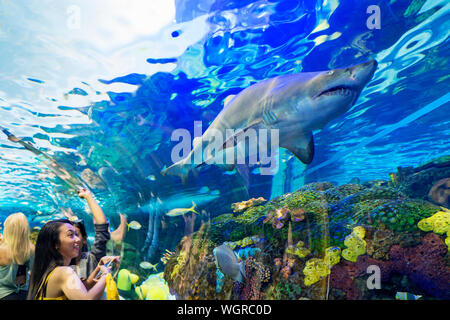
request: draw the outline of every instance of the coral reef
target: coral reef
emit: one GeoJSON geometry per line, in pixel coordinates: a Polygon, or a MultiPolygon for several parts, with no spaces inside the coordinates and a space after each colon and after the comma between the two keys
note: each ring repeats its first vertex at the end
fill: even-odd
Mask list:
{"type": "Polygon", "coordinates": [[[241,212],[246,209],[250,207],[258,205],[263,203],[267,201],[267,200],[262,197],[258,197],[260,198],[254,198],[244,201],[232,204],[231,207],[233,210],[233,212],[241,212]]]}
{"type": "Polygon", "coordinates": [[[342,251],[342,257],[347,260],[352,262],[356,262],[358,256],[362,255],[362,254],[366,253],[366,241],[363,240],[365,236],[365,229],[359,226],[354,228],[351,234],[346,237],[344,241],[344,244],[347,248],[342,251]]]}
{"type": "Polygon", "coordinates": [[[363,183],[352,183],[336,186],[329,182],[310,183],[291,193],[285,194],[258,205],[251,203],[241,210],[235,204],[233,212],[218,216],[179,243],[173,255],[167,255],[164,276],[169,286],[180,297],[186,299],[231,299],[235,300],[274,299],[395,299],[396,292],[408,292],[426,299],[450,299],[450,229],[449,210],[426,200],[429,190],[439,179],[443,179],[449,167],[449,158],[441,158],[416,168],[399,168],[397,173],[390,174],[391,181],[375,180],[363,183]],[[212,250],[223,244],[228,245],[245,265],[245,281],[241,283],[221,274],[217,269],[212,250]],[[372,269],[380,273],[381,290],[369,289],[367,284],[370,279],[372,269]],[[412,180],[416,183],[426,183],[425,187],[415,190],[412,180]]]}
{"type": "Polygon", "coordinates": [[[407,195],[412,198],[420,198],[426,200],[434,184],[439,180],[450,177],[450,156],[446,155],[429,161],[415,168],[411,167],[398,167],[396,175],[398,182],[398,189],[407,195]]]}
{"type": "Polygon", "coordinates": [[[243,300],[258,300],[263,298],[261,288],[263,284],[268,282],[270,278],[270,270],[261,263],[250,257],[245,262],[246,282],[239,297],[243,300]]]}
{"type": "Polygon", "coordinates": [[[276,209],[270,212],[266,218],[264,219],[263,223],[271,222],[273,228],[278,229],[282,228],[286,223],[290,221],[297,222],[301,221],[305,219],[305,210],[301,208],[288,209],[286,205],[284,207],[276,209]]]}
{"type": "Polygon", "coordinates": [[[445,244],[439,236],[430,232],[423,239],[421,245],[411,248],[403,248],[398,245],[393,245],[390,250],[390,254],[395,265],[395,270],[400,273],[406,275],[415,283],[422,288],[425,292],[438,298],[446,299],[450,299],[450,267],[446,265],[444,257],[448,250],[445,244]]]}

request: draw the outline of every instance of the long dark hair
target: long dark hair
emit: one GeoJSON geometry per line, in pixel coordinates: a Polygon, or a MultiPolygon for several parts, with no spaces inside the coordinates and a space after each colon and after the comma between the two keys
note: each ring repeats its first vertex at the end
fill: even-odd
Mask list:
{"type": "Polygon", "coordinates": [[[71,221],[67,219],[60,219],[56,220],[50,221],[43,226],[38,235],[35,248],[35,255],[30,277],[30,283],[27,298],[29,300],[33,300],[37,298],[36,296],[41,285],[50,271],[52,271],[55,267],[64,265],[64,261],[62,256],[56,248],[60,243],[59,236],[60,232],[59,230],[62,225],[67,223],[73,225],[71,221]]]}
{"type": "MultiPolygon", "coordinates": [[[[74,226],[79,228],[81,235],[86,241],[87,244],[87,234],[85,226],[83,221],[79,220],[81,221],[77,221],[73,222],[73,224],[74,226]]],[[[87,246],[87,245],[82,244],[81,252],[86,252],[89,250],[87,246]]]]}

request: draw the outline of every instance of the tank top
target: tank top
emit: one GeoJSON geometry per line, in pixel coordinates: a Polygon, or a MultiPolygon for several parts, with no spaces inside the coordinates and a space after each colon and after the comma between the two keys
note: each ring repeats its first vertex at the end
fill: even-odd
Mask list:
{"type": "Polygon", "coordinates": [[[48,274],[42,287],[41,288],[39,294],[38,292],[38,296],[37,300],[68,300],[66,296],[64,295],[58,297],[52,298],[45,297],[43,296],[47,293],[46,292],[48,281],[50,276],[56,268],[55,268],[48,274]]]}

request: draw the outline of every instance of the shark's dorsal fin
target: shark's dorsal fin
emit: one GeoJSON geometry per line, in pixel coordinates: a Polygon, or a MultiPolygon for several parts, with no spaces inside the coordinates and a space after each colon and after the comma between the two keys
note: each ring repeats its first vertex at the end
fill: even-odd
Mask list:
{"type": "Polygon", "coordinates": [[[287,149],[291,152],[301,161],[305,164],[309,164],[312,162],[314,155],[314,144],[312,132],[310,132],[303,137],[297,140],[288,141],[280,142],[280,146],[287,149]]]}
{"type": "Polygon", "coordinates": [[[224,100],[224,107],[226,107],[229,102],[237,95],[231,95],[227,96],[224,100]]]}

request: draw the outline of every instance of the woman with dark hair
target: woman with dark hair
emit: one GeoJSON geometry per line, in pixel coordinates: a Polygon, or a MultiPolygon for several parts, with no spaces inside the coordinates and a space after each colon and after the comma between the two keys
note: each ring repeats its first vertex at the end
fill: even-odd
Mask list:
{"type": "Polygon", "coordinates": [[[32,300],[81,300],[88,299],[93,300],[102,298],[105,287],[105,278],[109,271],[105,264],[111,260],[115,260],[119,257],[105,257],[101,259],[94,271],[89,277],[89,281],[96,284],[88,291],[74,270],[69,266],[72,259],[76,258],[79,254],[81,243],[74,226],[70,220],[66,219],[60,219],[46,223],[40,231],[36,243],[34,264],[31,272],[29,289],[27,299],[32,300]],[[93,279],[101,270],[101,275],[99,279],[93,279]]]}
{"type": "Polygon", "coordinates": [[[85,189],[77,191],[78,196],[86,201],[92,213],[93,217],[95,236],[91,250],[88,250],[87,243],[87,234],[83,220],[78,220],[74,221],[74,225],[81,242],[81,247],[78,256],[75,258],[74,263],[71,263],[73,268],[87,288],[91,288],[95,283],[90,280],[89,276],[95,269],[98,263],[106,254],[106,248],[108,240],[110,239],[109,224],[104,213],[91,193],[85,189]]]}

